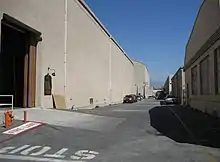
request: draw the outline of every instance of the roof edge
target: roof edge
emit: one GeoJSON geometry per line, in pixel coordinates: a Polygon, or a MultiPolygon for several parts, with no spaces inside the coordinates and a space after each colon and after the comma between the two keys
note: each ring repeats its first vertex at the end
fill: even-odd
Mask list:
{"type": "Polygon", "coordinates": [[[141,64],[146,67],[146,68],[149,72],[148,66],[144,63],[134,59],[131,60],[134,62],[136,62],[141,64]]]}
{"type": "Polygon", "coordinates": [[[146,66],[143,62],[133,59],[132,60],[132,61],[137,62],[141,64],[146,66]]]}
{"type": "Polygon", "coordinates": [[[185,54],[184,63],[186,63],[187,52],[187,48],[191,39],[192,35],[194,31],[195,27],[196,24],[201,11],[204,5],[207,0],[203,0],[203,1],[200,6],[196,16],[196,18],[193,24],[193,26],[190,33],[189,38],[186,44],[185,51],[186,53],[185,54]]]}
{"type": "Polygon", "coordinates": [[[119,44],[108,31],[105,27],[93,12],[89,7],[84,0],[75,0],[77,1],[81,4],[84,9],[90,14],[95,21],[97,24],[98,22],[98,24],[107,35],[116,45],[126,57],[130,62],[134,65],[132,61],[129,56],[128,56],[124,50],[119,44]]]}
{"type": "Polygon", "coordinates": [[[184,66],[179,67],[178,69],[172,77],[172,80],[180,70],[183,70],[184,72],[184,66]]]}

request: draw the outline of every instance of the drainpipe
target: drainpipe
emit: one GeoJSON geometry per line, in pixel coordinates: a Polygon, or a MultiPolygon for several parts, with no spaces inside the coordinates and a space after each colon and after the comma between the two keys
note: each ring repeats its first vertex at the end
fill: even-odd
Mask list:
{"type": "Polygon", "coordinates": [[[64,0],[65,11],[63,12],[65,12],[64,15],[64,96],[66,99],[66,94],[67,78],[67,38],[68,32],[67,34],[68,30],[67,32],[68,28],[68,0],[64,0]]]}

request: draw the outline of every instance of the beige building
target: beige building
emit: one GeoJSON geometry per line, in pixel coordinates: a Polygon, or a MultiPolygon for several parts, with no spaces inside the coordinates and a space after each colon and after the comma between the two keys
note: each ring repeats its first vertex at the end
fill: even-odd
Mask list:
{"type": "Polygon", "coordinates": [[[64,107],[68,108],[75,107],[81,108],[98,106],[121,102],[125,94],[134,93],[134,64],[115,40],[89,8],[83,0],[0,0],[0,15],[1,23],[0,27],[1,45],[1,61],[0,74],[1,78],[0,89],[0,94],[13,94],[15,97],[15,106],[22,107],[53,107],[52,95],[56,95],[56,99],[66,103],[64,107]]]}
{"type": "Polygon", "coordinates": [[[134,67],[134,74],[135,72],[134,78],[136,93],[137,94],[141,93],[140,94],[146,97],[150,95],[151,94],[150,83],[150,76],[149,71],[146,66],[146,65],[138,61],[134,61],[133,59],[134,67]]]}
{"type": "Polygon", "coordinates": [[[172,74],[168,76],[164,84],[163,88],[165,93],[168,94],[172,94],[172,80],[171,80],[173,76],[172,74]]]}
{"type": "Polygon", "coordinates": [[[155,95],[154,92],[154,88],[151,86],[149,87],[148,96],[152,96],[155,95]]]}
{"type": "Polygon", "coordinates": [[[174,75],[171,80],[172,80],[172,95],[173,95],[178,99],[178,103],[184,105],[185,103],[185,72],[184,72],[182,67],[180,67],[174,75]]]}
{"type": "Polygon", "coordinates": [[[153,87],[152,94],[154,96],[156,96],[156,93],[159,91],[161,91],[161,89],[154,89],[153,87]]]}
{"type": "Polygon", "coordinates": [[[186,48],[185,63],[185,67],[184,67],[186,79],[187,97],[187,103],[194,108],[207,112],[211,114],[220,116],[220,39],[220,11],[219,0],[204,0],[200,8],[196,19],[189,39],[186,48]]]}

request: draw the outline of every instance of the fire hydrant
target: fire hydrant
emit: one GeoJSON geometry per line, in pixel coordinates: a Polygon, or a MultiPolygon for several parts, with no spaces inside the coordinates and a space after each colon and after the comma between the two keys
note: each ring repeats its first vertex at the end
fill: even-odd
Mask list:
{"type": "Polygon", "coordinates": [[[7,110],[4,114],[5,118],[5,123],[4,121],[5,125],[5,128],[7,128],[11,126],[12,126],[14,116],[13,115],[13,114],[11,110],[7,110]]]}

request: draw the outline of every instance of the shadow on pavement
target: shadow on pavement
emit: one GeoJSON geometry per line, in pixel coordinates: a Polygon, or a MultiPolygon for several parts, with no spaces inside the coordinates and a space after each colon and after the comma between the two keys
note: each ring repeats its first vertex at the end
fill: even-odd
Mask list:
{"type": "Polygon", "coordinates": [[[184,143],[196,144],[206,146],[218,148],[220,148],[220,119],[218,119],[209,115],[193,109],[180,106],[159,106],[153,108],[149,111],[151,124],[154,128],[162,134],[172,139],[177,142],[184,143]],[[178,117],[182,120],[182,124],[178,118],[178,117]]]}

